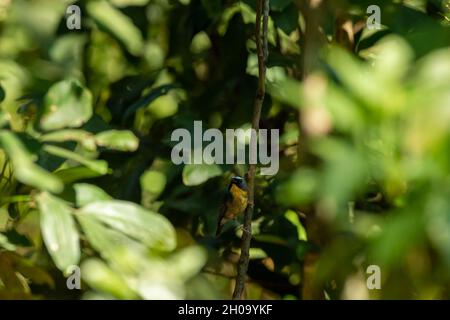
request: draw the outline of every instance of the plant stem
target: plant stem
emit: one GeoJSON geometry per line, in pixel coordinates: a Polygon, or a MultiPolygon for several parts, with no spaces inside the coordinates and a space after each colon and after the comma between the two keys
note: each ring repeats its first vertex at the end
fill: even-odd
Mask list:
{"type": "MultiPolygon", "coordinates": [[[[266,63],[268,56],[268,44],[267,40],[269,11],[269,0],[257,0],[255,31],[255,36],[257,49],[258,63],[258,85],[254,105],[254,110],[252,124],[252,128],[256,134],[251,136],[252,140],[257,138],[259,130],[260,117],[265,95],[266,63]]],[[[241,299],[245,286],[250,256],[249,255],[252,234],[251,225],[254,208],[254,191],[256,164],[250,164],[247,176],[249,193],[248,198],[248,205],[245,212],[244,223],[244,231],[242,236],[241,253],[238,265],[238,270],[235,287],[232,299],[237,300],[241,299]]],[[[251,147],[257,144],[250,142],[251,147]]]]}

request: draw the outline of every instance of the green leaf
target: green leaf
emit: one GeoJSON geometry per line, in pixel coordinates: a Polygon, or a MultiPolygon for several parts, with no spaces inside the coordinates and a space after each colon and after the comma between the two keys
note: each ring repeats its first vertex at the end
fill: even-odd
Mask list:
{"type": "Polygon", "coordinates": [[[287,78],[283,80],[277,80],[273,82],[268,84],[267,88],[272,97],[273,98],[289,105],[295,108],[300,108],[301,104],[304,99],[302,99],[302,95],[301,84],[296,80],[291,78],[287,78]]]}
{"type": "Polygon", "coordinates": [[[139,145],[139,141],[137,137],[130,131],[126,130],[110,130],[106,131],[100,133],[95,136],[95,140],[98,146],[107,147],[105,148],[112,149],[122,151],[136,151],[139,145]]]}
{"type": "Polygon", "coordinates": [[[89,14],[100,26],[104,28],[124,44],[129,52],[134,55],[141,55],[143,48],[143,39],[140,30],[133,24],[133,20],[112,6],[106,1],[92,1],[87,4],[87,10],[89,14]]]}
{"type": "Polygon", "coordinates": [[[206,164],[187,164],[183,169],[182,178],[183,176],[183,183],[187,186],[194,186],[199,185],[205,182],[211,178],[221,175],[222,173],[221,167],[213,163],[212,165],[206,164]]]}
{"type": "Polygon", "coordinates": [[[127,265],[130,261],[124,261],[122,254],[125,251],[129,252],[130,251],[141,253],[145,253],[145,247],[141,244],[135,241],[124,234],[103,224],[94,217],[86,215],[78,214],[76,217],[80,224],[91,246],[99,253],[101,257],[117,266],[122,267],[127,265]]]}
{"type": "Polygon", "coordinates": [[[178,102],[176,98],[171,94],[167,94],[159,97],[150,103],[146,109],[153,117],[157,119],[161,119],[169,117],[175,114],[178,110],[178,102]]]}
{"type": "Polygon", "coordinates": [[[7,131],[0,131],[0,144],[8,156],[14,168],[14,175],[17,180],[25,184],[41,189],[57,193],[61,192],[64,186],[60,179],[59,179],[34,163],[30,154],[18,137],[11,132],[7,131]]]}
{"type": "Polygon", "coordinates": [[[148,192],[155,196],[157,196],[164,190],[166,183],[166,176],[161,172],[153,170],[148,170],[141,176],[140,180],[141,186],[143,190],[148,192]]]}
{"type": "Polygon", "coordinates": [[[294,4],[292,4],[284,9],[282,12],[275,12],[272,14],[272,18],[275,22],[276,26],[283,30],[288,35],[292,32],[296,30],[298,26],[299,12],[296,8],[294,4]]]}
{"type": "Polygon", "coordinates": [[[270,9],[273,11],[282,11],[293,1],[291,0],[271,0],[270,3],[270,9]]]}
{"type": "Polygon", "coordinates": [[[63,148],[51,145],[45,145],[43,150],[50,154],[63,158],[72,160],[84,165],[92,170],[97,172],[101,174],[106,174],[108,171],[108,163],[103,160],[93,160],[87,159],[81,155],[63,148]]]}
{"type": "Polygon", "coordinates": [[[43,237],[46,246],[55,264],[62,272],[66,272],[70,266],[77,265],[79,261],[80,257],[79,236],[72,215],[72,209],[62,200],[46,192],[44,192],[35,197],[40,211],[40,224],[43,237]]]}
{"type": "MultiPolygon", "coordinates": [[[[149,106],[152,102],[160,97],[165,95],[171,90],[177,87],[176,85],[172,84],[167,84],[154,88],[147,94],[140,99],[129,107],[125,112],[123,119],[126,120],[138,110],[141,108],[149,106]]],[[[157,110],[153,109],[153,110],[158,118],[162,118],[165,116],[173,114],[173,106],[169,106],[168,110],[162,110],[163,114],[158,114],[157,110]]],[[[161,113],[161,109],[160,112],[161,113]]]]}
{"type": "Polygon", "coordinates": [[[137,297],[136,293],[130,288],[124,278],[120,274],[108,267],[105,263],[98,259],[88,259],[81,266],[81,274],[83,279],[89,286],[98,291],[108,293],[119,299],[136,299],[137,297]]]}
{"type": "Polygon", "coordinates": [[[207,253],[202,247],[198,246],[191,246],[179,251],[169,258],[168,264],[177,276],[184,280],[188,280],[200,272],[207,260],[207,253]]]}
{"type": "Polygon", "coordinates": [[[64,80],[53,85],[47,93],[44,99],[44,111],[40,122],[42,129],[47,130],[47,131],[61,129],[67,127],[79,127],[90,119],[92,115],[92,107],[93,99],[90,91],[82,86],[78,81],[72,80],[64,80]]]}
{"type": "Polygon", "coordinates": [[[40,138],[41,141],[46,142],[56,142],[75,141],[79,143],[88,150],[92,151],[96,149],[95,139],[91,133],[83,130],[75,129],[68,129],[64,130],[61,130],[42,135],[40,138]]]}
{"type": "Polygon", "coordinates": [[[92,217],[104,223],[110,227],[123,233],[141,242],[147,246],[158,250],[169,251],[173,250],[176,246],[176,237],[174,228],[166,218],[159,214],[145,210],[145,209],[133,203],[116,200],[91,203],[84,207],[79,211],[80,215],[92,217]]]}
{"type": "Polygon", "coordinates": [[[78,183],[73,186],[75,190],[76,198],[76,203],[79,208],[90,203],[98,201],[104,201],[113,199],[107,193],[100,188],[94,185],[90,184],[82,183],[78,183]]]}
{"type": "Polygon", "coordinates": [[[110,0],[110,2],[114,5],[118,7],[137,6],[142,6],[148,4],[150,0],[110,0]]]}
{"type": "Polygon", "coordinates": [[[318,177],[316,172],[310,169],[305,168],[301,168],[291,174],[289,178],[283,183],[278,187],[276,194],[276,198],[278,202],[284,205],[297,205],[307,203],[311,201],[315,198],[319,188],[319,184],[318,177]]]}
{"type": "Polygon", "coordinates": [[[292,223],[297,229],[298,237],[299,240],[302,240],[307,241],[307,235],[306,231],[301,222],[297,213],[292,210],[287,210],[284,215],[286,219],[292,223]]]}
{"type": "Polygon", "coordinates": [[[89,168],[83,166],[79,166],[77,167],[73,167],[65,169],[57,170],[59,171],[54,172],[54,175],[60,179],[64,184],[70,184],[76,181],[92,178],[94,178],[104,175],[100,173],[89,168]]]}

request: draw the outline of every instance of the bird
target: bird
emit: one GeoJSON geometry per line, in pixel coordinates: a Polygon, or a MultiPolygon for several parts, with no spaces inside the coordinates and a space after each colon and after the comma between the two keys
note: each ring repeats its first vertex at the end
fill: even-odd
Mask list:
{"type": "Polygon", "coordinates": [[[219,236],[222,230],[224,225],[229,221],[235,219],[238,215],[242,213],[246,210],[248,203],[248,187],[245,179],[239,176],[236,176],[232,178],[218,215],[218,223],[216,231],[216,236],[219,236]]]}

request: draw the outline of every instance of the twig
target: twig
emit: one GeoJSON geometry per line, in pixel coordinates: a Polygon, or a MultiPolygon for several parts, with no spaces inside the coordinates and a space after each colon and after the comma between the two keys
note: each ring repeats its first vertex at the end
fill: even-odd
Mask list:
{"type": "MultiPolygon", "coordinates": [[[[252,128],[256,134],[255,136],[252,135],[251,139],[257,139],[262,107],[264,101],[265,93],[266,63],[268,56],[268,44],[267,40],[269,12],[269,0],[257,0],[255,34],[257,49],[259,78],[258,79],[258,86],[254,103],[254,110],[252,124],[252,128]]],[[[242,236],[241,253],[238,265],[238,271],[236,280],[236,284],[233,295],[233,300],[238,300],[242,298],[242,294],[244,290],[249,262],[249,253],[252,234],[251,225],[254,208],[254,186],[256,165],[250,163],[248,173],[248,188],[249,192],[248,199],[248,206],[245,213],[244,222],[244,231],[242,236]]],[[[250,142],[251,146],[257,145],[250,142]]]]}

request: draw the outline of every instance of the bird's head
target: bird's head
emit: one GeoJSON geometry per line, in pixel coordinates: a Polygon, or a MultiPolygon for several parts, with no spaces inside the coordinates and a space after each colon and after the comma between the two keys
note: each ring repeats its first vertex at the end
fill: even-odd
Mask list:
{"type": "Polygon", "coordinates": [[[247,183],[246,183],[245,179],[239,176],[238,176],[231,178],[231,183],[236,185],[238,187],[243,190],[248,191],[247,183]]]}

